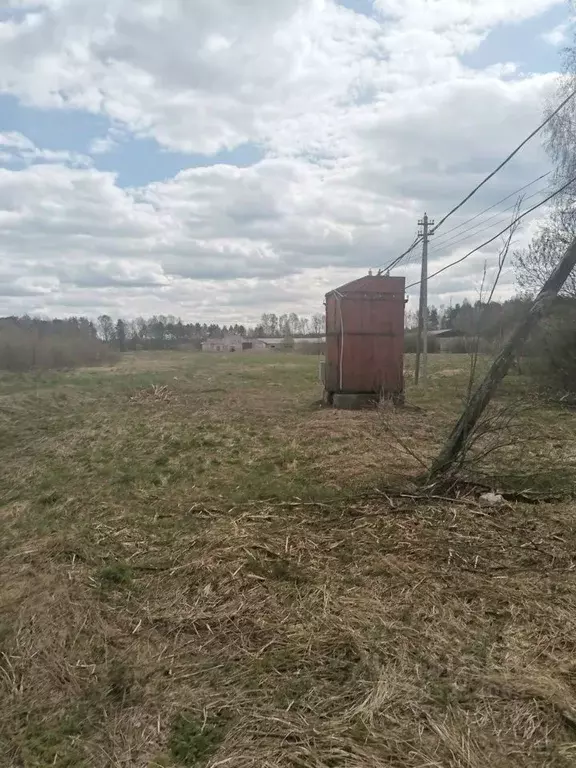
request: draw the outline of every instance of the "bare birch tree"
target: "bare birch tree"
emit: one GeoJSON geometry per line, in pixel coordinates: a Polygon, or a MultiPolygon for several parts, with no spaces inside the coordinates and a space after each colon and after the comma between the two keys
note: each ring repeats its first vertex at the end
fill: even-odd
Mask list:
{"type": "MultiPolygon", "coordinates": [[[[529,247],[515,254],[514,265],[519,286],[530,293],[536,293],[550,274],[576,236],[576,181],[555,199],[553,208],[548,219],[538,229],[529,247]]],[[[576,96],[569,100],[565,107],[552,119],[547,129],[546,148],[554,166],[552,186],[558,188],[576,176],[576,96]]],[[[563,70],[554,93],[546,107],[549,114],[557,105],[576,91],[576,36],[564,52],[563,70]]],[[[571,274],[565,284],[560,294],[576,298],[576,275],[571,274]]]]}

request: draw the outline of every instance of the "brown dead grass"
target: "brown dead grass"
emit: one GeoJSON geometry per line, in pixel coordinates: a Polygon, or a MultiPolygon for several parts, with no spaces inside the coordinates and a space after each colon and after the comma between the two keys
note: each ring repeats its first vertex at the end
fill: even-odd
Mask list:
{"type": "Polygon", "coordinates": [[[411,500],[396,500],[392,508],[388,502],[321,506],[250,505],[227,510],[198,507],[186,514],[162,518],[146,532],[130,525],[111,527],[96,520],[92,532],[74,530],[26,542],[3,559],[1,569],[4,624],[1,703],[6,765],[174,766],[168,747],[175,718],[182,711],[199,723],[224,722],[216,752],[196,764],[210,766],[332,768],[336,766],[570,766],[576,753],[576,593],[574,510],[570,507],[552,506],[535,515],[532,507],[516,507],[490,514],[474,505],[415,506],[411,500]],[[127,582],[107,583],[102,574],[103,563],[126,563],[131,575],[127,582]]]}
{"type": "MultiPolygon", "coordinates": [[[[90,371],[6,395],[2,402],[4,475],[0,485],[0,765],[28,768],[150,768],[182,766],[252,768],[484,768],[566,768],[576,765],[576,533],[574,504],[507,505],[491,510],[471,501],[423,500],[374,492],[390,476],[410,482],[420,467],[409,451],[431,452],[459,402],[452,394],[429,391],[407,409],[390,413],[345,413],[316,408],[315,361],[305,360],[294,375],[268,362],[201,361],[193,368],[170,356],[155,374],[141,362],[133,380],[120,370],[92,381],[90,371]],[[383,418],[402,436],[406,450],[392,439],[383,418]]],[[[552,414],[541,413],[529,423],[560,445],[552,414]]]]}

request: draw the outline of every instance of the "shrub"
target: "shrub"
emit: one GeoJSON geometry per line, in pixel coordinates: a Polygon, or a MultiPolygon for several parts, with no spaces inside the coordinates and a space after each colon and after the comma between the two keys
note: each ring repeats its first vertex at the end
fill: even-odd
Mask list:
{"type": "Polygon", "coordinates": [[[454,354],[466,354],[469,352],[474,350],[475,346],[475,340],[464,337],[456,337],[447,339],[446,339],[443,344],[444,351],[454,354]]]}
{"type": "Polygon", "coordinates": [[[59,369],[106,364],[113,362],[118,359],[118,353],[84,329],[65,321],[51,323],[13,318],[0,320],[0,369],[15,372],[48,369],[59,369]]]}
{"type": "MultiPolygon", "coordinates": [[[[408,354],[417,352],[417,334],[413,332],[409,332],[405,334],[404,341],[404,352],[408,354]]],[[[436,353],[440,352],[440,346],[438,341],[435,337],[429,336],[428,339],[428,353],[436,353]]]]}
{"type": "Polygon", "coordinates": [[[565,395],[576,395],[576,307],[570,302],[560,301],[552,315],[545,319],[532,335],[524,349],[523,369],[532,377],[539,389],[549,393],[565,395]]]}
{"type": "Polygon", "coordinates": [[[307,355],[317,355],[324,354],[325,350],[325,342],[320,341],[316,342],[296,342],[295,346],[295,350],[298,354],[307,355]]]}

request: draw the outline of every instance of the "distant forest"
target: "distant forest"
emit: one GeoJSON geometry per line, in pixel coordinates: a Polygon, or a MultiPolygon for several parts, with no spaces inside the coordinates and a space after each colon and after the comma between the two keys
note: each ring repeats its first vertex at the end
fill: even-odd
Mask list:
{"type": "Polygon", "coordinates": [[[116,347],[121,351],[141,349],[167,349],[184,346],[200,348],[201,343],[209,338],[222,338],[231,334],[246,337],[301,337],[322,335],[324,331],[324,316],[320,314],[309,317],[300,317],[294,313],[280,315],[264,313],[256,326],[251,327],[240,324],[223,325],[217,324],[185,323],[175,316],[153,316],[149,318],[140,317],[132,321],[121,319],[115,320],[108,315],[101,315],[94,324],[81,317],[77,322],[88,323],[92,335],[116,347]]]}
{"type": "MultiPolygon", "coordinates": [[[[184,322],[174,316],[156,316],[131,320],[102,315],[95,321],[85,317],[75,317],[51,320],[27,316],[0,318],[0,369],[18,371],[95,365],[113,362],[121,353],[130,351],[176,349],[199,350],[203,341],[209,338],[220,338],[232,334],[248,337],[320,337],[325,333],[324,316],[318,313],[310,317],[301,317],[294,313],[279,315],[266,312],[254,328],[238,324],[226,325],[184,322]]],[[[477,336],[485,342],[485,349],[501,341],[527,309],[528,298],[515,298],[501,303],[493,302],[489,304],[464,302],[450,307],[429,307],[430,330],[452,328],[470,336],[477,336]]],[[[407,342],[417,324],[415,313],[408,312],[406,318],[407,342]]],[[[571,305],[567,309],[573,310],[576,299],[567,297],[558,299],[559,304],[571,305]]]]}
{"type": "MultiPolygon", "coordinates": [[[[493,341],[506,335],[511,328],[526,310],[529,297],[516,297],[501,303],[497,302],[484,303],[479,300],[473,304],[466,300],[455,305],[436,307],[431,305],[428,309],[428,324],[430,330],[454,329],[467,335],[478,336],[487,341],[493,341]]],[[[406,315],[406,327],[408,331],[416,329],[418,324],[416,311],[408,311],[406,315]]]]}
{"type": "Polygon", "coordinates": [[[115,319],[105,313],[95,320],[84,317],[73,317],[52,320],[27,316],[0,318],[0,339],[7,339],[10,333],[29,333],[40,339],[52,336],[72,339],[82,337],[98,340],[121,351],[141,349],[158,349],[173,348],[184,345],[198,346],[207,338],[220,338],[232,334],[249,337],[320,336],[324,331],[324,316],[320,314],[309,317],[301,317],[293,313],[283,315],[263,314],[258,325],[250,327],[239,324],[226,325],[199,323],[184,323],[179,317],[158,315],[147,318],[140,317],[133,320],[115,319]]]}
{"type": "Polygon", "coordinates": [[[177,317],[167,316],[139,317],[134,320],[116,319],[104,313],[95,321],[85,317],[71,317],[63,319],[46,319],[28,316],[0,318],[0,369],[18,371],[104,364],[114,361],[120,353],[139,350],[200,349],[202,342],[209,338],[220,338],[232,334],[249,337],[320,337],[324,331],[324,317],[320,313],[310,317],[300,317],[294,313],[282,315],[263,314],[260,323],[253,327],[236,324],[226,325],[199,323],[185,323],[177,317]]]}

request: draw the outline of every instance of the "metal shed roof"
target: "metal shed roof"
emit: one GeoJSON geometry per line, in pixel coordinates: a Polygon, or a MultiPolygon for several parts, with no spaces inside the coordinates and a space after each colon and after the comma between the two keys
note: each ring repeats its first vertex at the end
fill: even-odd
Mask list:
{"type": "Polygon", "coordinates": [[[392,277],[385,275],[366,275],[341,286],[328,292],[326,296],[336,293],[348,293],[352,292],[373,293],[389,292],[391,286],[397,286],[398,291],[404,291],[405,278],[401,277],[392,277]]]}

